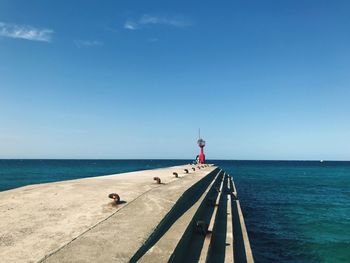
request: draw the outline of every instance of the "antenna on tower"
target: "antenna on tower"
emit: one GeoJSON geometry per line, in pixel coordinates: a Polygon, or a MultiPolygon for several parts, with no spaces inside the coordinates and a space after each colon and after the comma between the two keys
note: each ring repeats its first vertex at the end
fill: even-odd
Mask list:
{"type": "Polygon", "coordinates": [[[202,138],[200,137],[200,127],[198,131],[199,131],[198,135],[199,133],[199,135],[198,139],[202,138]]]}

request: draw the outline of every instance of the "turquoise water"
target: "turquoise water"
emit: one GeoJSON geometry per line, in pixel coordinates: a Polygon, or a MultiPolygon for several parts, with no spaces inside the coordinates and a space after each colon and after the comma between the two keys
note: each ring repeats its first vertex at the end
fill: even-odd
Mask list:
{"type": "Polygon", "coordinates": [[[338,162],[218,162],[222,168],[231,173],[235,178],[238,193],[242,206],[256,262],[350,262],[350,163],[338,162]]]}
{"type": "Polygon", "coordinates": [[[158,168],[183,164],[190,161],[180,160],[0,160],[0,191],[6,190],[30,184],[44,183],[74,179],[119,173],[123,173],[132,171],[158,168]]]}
{"type": "MultiPolygon", "coordinates": [[[[350,162],[298,162],[264,161],[218,161],[212,161],[220,166],[234,177],[246,222],[247,228],[256,262],[350,262],[350,162]]],[[[34,183],[41,183],[139,170],[189,163],[189,160],[27,160],[0,160],[0,191],[34,183]]]]}

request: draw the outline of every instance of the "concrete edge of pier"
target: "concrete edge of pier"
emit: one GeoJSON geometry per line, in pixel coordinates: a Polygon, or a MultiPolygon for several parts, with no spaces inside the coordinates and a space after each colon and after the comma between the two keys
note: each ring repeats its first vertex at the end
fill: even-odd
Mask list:
{"type": "Polygon", "coordinates": [[[237,193],[232,177],[214,165],[184,165],[158,169],[45,184],[28,186],[0,193],[0,210],[1,214],[0,229],[1,233],[6,233],[0,237],[0,256],[8,262],[92,262],[168,262],[182,262],[192,260],[209,263],[214,257],[223,262],[254,262],[241,208],[237,197],[237,193]],[[108,198],[108,194],[116,191],[121,198],[118,204],[108,198]]]}

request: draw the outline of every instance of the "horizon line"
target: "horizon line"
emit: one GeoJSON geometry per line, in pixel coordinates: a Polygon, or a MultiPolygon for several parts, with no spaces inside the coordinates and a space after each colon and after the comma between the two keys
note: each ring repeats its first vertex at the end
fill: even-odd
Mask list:
{"type": "MultiPolygon", "coordinates": [[[[151,160],[149,161],[158,160],[163,160],[172,161],[170,160],[179,161],[194,161],[194,159],[190,159],[184,158],[185,159],[177,158],[171,158],[173,159],[165,158],[0,158],[0,160],[118,160],[122,161],[129,160],[151,160]]],[[[207,161],[289,161],[293,162],[294,161],[315,162],[350,162],[350,160],[337,160],[329,159],[331,160],[313,159],[207,159],[207,161]]]]}

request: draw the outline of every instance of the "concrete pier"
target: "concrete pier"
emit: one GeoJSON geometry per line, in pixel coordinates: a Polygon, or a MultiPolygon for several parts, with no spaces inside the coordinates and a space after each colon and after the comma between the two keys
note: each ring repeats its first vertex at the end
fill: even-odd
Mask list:
{"type": "Polygon", "coordinates": [[[215,165],[185,165],[165,168],[60,182],[27,186],[8,191],[0,192],[0,260],[6,262],[184,262],[254,262],[235,186],[231,177],[215,165]],[[107,197],[111,193],[117,193],[121,200],[117,202],[107,197]]]}

